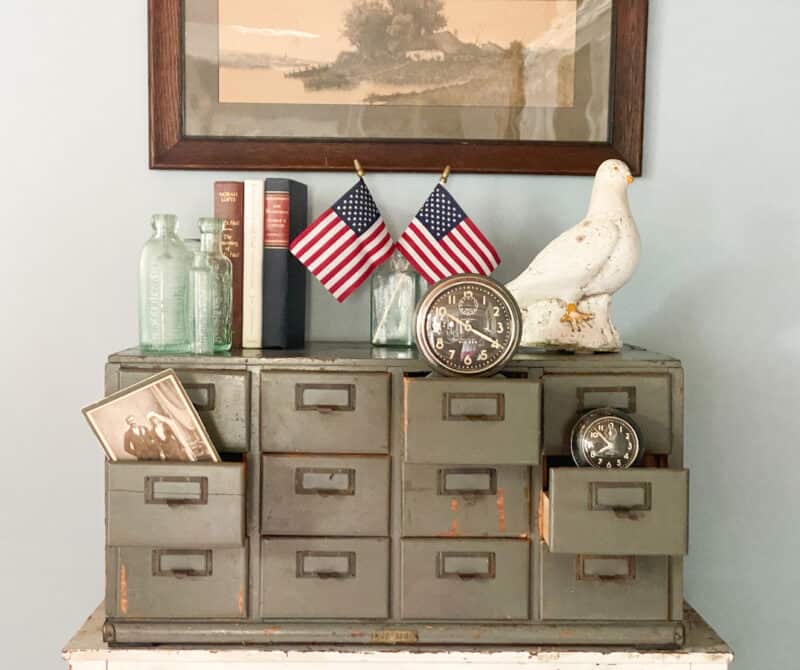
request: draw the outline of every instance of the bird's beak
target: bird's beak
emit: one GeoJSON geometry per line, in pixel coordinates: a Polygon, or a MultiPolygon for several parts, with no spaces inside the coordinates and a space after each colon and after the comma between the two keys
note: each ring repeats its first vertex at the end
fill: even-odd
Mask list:
{"type": "Polygon", "coordinates": [[[633,176],[629,174],[627,177],[627,182],[628,184],[632,184],[635,180],[633,176]]]}

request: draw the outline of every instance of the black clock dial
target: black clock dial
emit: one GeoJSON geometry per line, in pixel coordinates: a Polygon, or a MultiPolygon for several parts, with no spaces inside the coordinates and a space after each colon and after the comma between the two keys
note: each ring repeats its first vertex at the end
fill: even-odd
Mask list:
{"type": "Polygon", "coordinates": [[[460,275],[445,280],[432,287],[418,307],[416,332],[418,347],[432,365],[446,374],[483,375],[496,371],[512,356],[518,345],[520,336],[520,319],[518,307],[508,292],[494,280],[472,275],[460,275]]]}
{"type": "Polygon", "coordinates": [[[608,408],[603,408],[591,411],[579,419],[572,431],[572,455],[577,465],[610,469],[621,469],[630,467],[638,461],[642,453],[640,434],[636,425],[630,417],[621,411],[608,408]]]}

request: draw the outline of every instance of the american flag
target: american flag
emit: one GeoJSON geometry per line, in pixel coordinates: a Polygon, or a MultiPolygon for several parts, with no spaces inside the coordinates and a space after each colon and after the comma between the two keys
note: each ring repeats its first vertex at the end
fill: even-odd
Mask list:
{"type": "Polygon", "coordinates": [[[394,245],[386,225],[363,179],[362,178],[333,205],[321,215],[291,243],[290,250],[339,302],[343,301],[368,278],[372,270],[391,256],[394,245]]]}
{"type": "Polygon", "coordinates": [[[430,284],[455,274],[466,273],[489,275],[500,264],[500,258],[492,245],[465,213],[443,185],[439,183],[398,241],[399,250],[425,279],[430,284]]]}

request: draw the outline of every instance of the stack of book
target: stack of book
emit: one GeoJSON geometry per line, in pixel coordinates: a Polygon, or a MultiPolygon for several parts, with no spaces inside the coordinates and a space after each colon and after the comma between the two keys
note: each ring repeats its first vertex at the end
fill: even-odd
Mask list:
{"type": "Polygon", "coordinates": [[[308,224],[307,186],[291,179],[268,178],[264,180],[248,180],[241,182],[216,182],[214,186],[214,200],[215,216],[225,220],[223,251],[233,262],[233,348],[300,348],[304,345],[305,323],[305,268],[287,250],[291,242],[308,224]]]}

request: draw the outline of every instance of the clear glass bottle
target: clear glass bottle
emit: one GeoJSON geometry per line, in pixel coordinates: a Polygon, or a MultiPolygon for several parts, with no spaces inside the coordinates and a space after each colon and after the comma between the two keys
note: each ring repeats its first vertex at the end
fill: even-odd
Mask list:
{"type": "Polygon", "coordinates": [[[371,278],[371,343],[377,346],[400,346],[406,347],[414,345],[414,311],[421,292],[417,273],[402,254],[395,251],[389,260],[376,269],[371,278]]]}
{"type": "Polygon", "coordinates": [[[210,279],[207,287],[199,280],[193,298],[193,302],[200,301],[200,305],[195,305],[195,311],[203,307],[210,299],[214,342],[213,351],[218,352],[230,351],[232,341],[232,309],[233,297],[232,276],[233,270],[231,260],[225,256],[222,250],[222,236],[225,220],[216,218],[201,218],[198,223],[201,232],[200,251],[196,253],[193,268],[198,270],[198,274],[206,268],[210,268],[210,279]],[[202,256],[202,260],[198,260],[197,255],[202,256]]]}
{"type": "Polygon", "coordinates": [[[153,235],[144,246],[140,255],[139,276],[139,336],[140,348],[147,352],[184,353],[190,351],[191,341],[189,326],[189,272],[191,261],[190,255],[184,243],[177,235],[178,222],[176,216],[168,214],[156,214],[152,218],[153,235]]]}
{"type": "Polygon", "coordinates": [[[193,260],[189,275],[190,297],[190,311],[191,351],[195,354],[213,354],[215,350],[215,337],[216,333],[214,312],[216,299],[215,292],[215,281],[214,272],[209,261],[209,255],[201,250],[195,250],[193,254],[193,260]]]}

